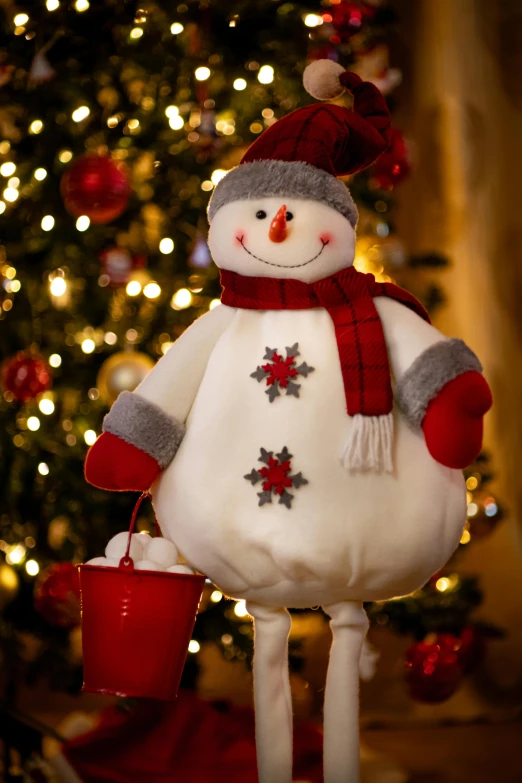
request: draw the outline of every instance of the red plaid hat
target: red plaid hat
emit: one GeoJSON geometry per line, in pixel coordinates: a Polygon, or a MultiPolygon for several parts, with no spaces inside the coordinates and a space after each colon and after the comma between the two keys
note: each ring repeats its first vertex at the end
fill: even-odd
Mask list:
{"type": "Polygon", "coordinates": [[[372,164],[388,146],[391,131],[389,111],[382,95],[372,83],[362,81],[357,74],[344,70],[340,65],[329,60],[317,60],[305,69],[303,80],[305,88],[312,96],[324,100],[337,97],[347,90],[353,94],[353,109],[331,104],[312,104],[296,110],[269,127],[248,149],[239,166],[231,171],[218,184],[209,205],[209,220],[223,204],[233,201],[278,195],[310,198],[310,194],[342,213],[354,226],[357,219],[357,210],[346,187],[337,177],[354,174],[372,164]]]}

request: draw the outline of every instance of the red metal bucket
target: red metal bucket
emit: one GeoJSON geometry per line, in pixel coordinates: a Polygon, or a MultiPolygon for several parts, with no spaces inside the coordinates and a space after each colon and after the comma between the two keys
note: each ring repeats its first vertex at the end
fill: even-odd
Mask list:
{"type": "Polygon", "coordinates": [[[129,555],[130,542],[138,509],[147,492],[138,499],[131,521],[126,555],[121,560],[118,568],[87,565],[79,566],[81,592],[82,638],[84,674],[83,691],[175,701],[205,581],[205,576],[136,570],[129,555]]]}

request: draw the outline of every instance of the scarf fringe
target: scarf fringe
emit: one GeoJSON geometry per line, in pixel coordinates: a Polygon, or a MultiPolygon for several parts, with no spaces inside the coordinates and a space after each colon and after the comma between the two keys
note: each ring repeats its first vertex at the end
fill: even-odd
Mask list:
{"type": "Polygon", "coordinates": [[[342,464],[348,471],[358,471],[393,472],[392,452],[393,440],[393,413],[379,416],[368,416],[356,413],[351,419],[349,433],[341,457],[342,464]]]}

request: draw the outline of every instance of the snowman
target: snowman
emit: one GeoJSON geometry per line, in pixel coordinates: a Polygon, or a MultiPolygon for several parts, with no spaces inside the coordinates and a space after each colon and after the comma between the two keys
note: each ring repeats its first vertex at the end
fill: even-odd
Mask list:
{"type": "Polygon", "coordinates": [[[218,185],[209,204],[209,248],[221,272],[222,302],[187,329],[133,393],[122,392],[104,422],[104,431],[86,458],[86,480],[107,490],[152,490],[154,506],[163,534],[172,540],[188,565],[209,577],[227,596],[245,600],[255,628],[254,685],[259,783],[292,782],[292,719],[287,657],[291,608],[322,606],[330,618],[333,635],[324,705],[324,766],[326,783],[358,782],[358,663],[368,624],[362,602],[388,599],[416,590],[444,565],[459,543],[465,519],[465,489],[461,469],[473,461],[481,448],[483,416],[492,400],[477,357],[460,339],[448,339],[431,326],[423,308],[409,293],[353,269],[357,208],[340,176],[354,173],[369,165],[388,147],[391,118],[378,88],[326,59],[307,67],[303,81],[308,92],[321,100],[336,98],[346,89],[353,94],[353,108],[317,103],[296,110],[266,130],[218,185]]]}

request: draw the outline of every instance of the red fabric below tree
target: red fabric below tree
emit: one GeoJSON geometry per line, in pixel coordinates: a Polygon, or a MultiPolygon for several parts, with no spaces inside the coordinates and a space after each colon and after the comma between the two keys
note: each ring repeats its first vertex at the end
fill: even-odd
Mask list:
{"type": "Polygon", "coordinates": [[[352,416],[358,414],[369,416],[385,415],[391,412],[393,403],[390,369],[382,324],[373,300],[376,296],[387,296],[407,306],[429,323],[429,318],[423,306],[408,292],[391,283],[377,283],[373,274],[360,273],[352,266],[333,275],[311,284],[292,279],[253,277],[243,276],[228,270],[221,270],[222,303],[232,307],[259,310],[298,310],[322,307],[327,310],[333,321],[340,361],[348,414],[352,416]]]}

